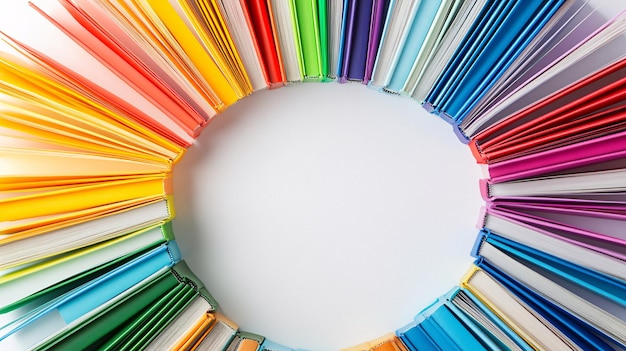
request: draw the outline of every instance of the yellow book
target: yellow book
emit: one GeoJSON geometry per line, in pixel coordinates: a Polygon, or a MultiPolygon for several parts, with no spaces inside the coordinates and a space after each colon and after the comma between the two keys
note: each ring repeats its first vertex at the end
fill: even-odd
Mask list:
{"type": "Polygon", "coordinates": [[[144,12],[148,17],[161,31],[166,37],[171,47],[175,48],[179,56],[188,58],[189,62],[189,66],[192,66],[208,84],[215,91],[226,108],[238,100],[246,95],[242,91],[238,94],[218,66],[215,61],[205,50],[169,2],[168,0],[155,0],[149,2],[145,0],[134,1],[144,12]]]}
{"type": "Polygon", "coordinates": [[[135,199],[94,207],[84,210],[68,212],[57,215],[52,215],[0,223],[0,245],[42,234],[52,231],[87,222],[107,216],[164,201],[168,203],[170,215],[173,219],[175,212],[173,205],[173,195],[167,195],[164,199],[158,198],[139,201],[135,199]]]}
{"type": "Polygon", "coordinates": [[[48,107],[42,107],[23,101],[18,106],[14,105],[10,106],[0,104],[0,123],[1,133],[7,136],[13,136],[43,141],[47,143],[124,158],[144,159],[150,161],[175,163],[185,154],[185,149],[178,147],[171,149],[163,148],[147,139],[143,139],[145,135],[108,122],[106,117],[100,119],[96,112],[90,115],[81,113],[77,114],[72,111],[61,113],[48,107]]]}
{"type": "Polygon", "coordinates": [[[173,206],[172,196],[168,195],[165,199],[152,199],[139,201],[136,199],[90,208],[85,210],[69,212],[56,215],[45,216],[14,221],[4,222],[0,223],[0,245],[6,245],[21,240],[80,224],[118,213],[157,203],[163,201],[168,201],[170,216],[174,218],[175,214],[173,206]]]}
{"type": "Polygon", "coordinates": [[[238,95],[243,96],[248,95],[252,93],[252,88],[248,77],[238,53],[235,47],[222,15],[214,4],[208,4],[205,2],[191,2],[183,1],[177,3],[181,8],[185,16],[191,24],[196,34],[201,38],[201,42],[207,49],[229,81],[236,82],[237,91],[238,95]]]}
{"type": "Polygon", "coordinates": [[[130,200],[144,201],[157,198],[162,198],[171,193],[171,180],[169,174],[163,174],[136,178],[124,179],[64,187],[63,186],[39,189],[32,189],[21,192],[17,191],[0,193],[0,222],[11,221],[61,214],[74,211],[84,210],[95,207],[130,200]]]}

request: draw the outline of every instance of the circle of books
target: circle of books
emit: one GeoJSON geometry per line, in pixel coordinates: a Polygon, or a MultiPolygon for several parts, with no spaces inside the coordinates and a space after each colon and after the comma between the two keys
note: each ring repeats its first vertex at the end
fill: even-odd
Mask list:
{"type": "Polygon", "coordinates": [[[172,232],[171,169],[213,117],[253,92],[301,82],[359,82],[382,92],[407,96],[450,124],[461,141],[468,144],[478,163],[484,164],[489,176],[479,184],[486,203],[475,247],[470,251],[477,259],[457,285],[396,330],[347,350],[566,350],[626,349],[626,98],[626,13],[615,2],[585,1],[388,0],[144,1],[59,0],[55,5],[36,0],[31,7],[122,81],[127,89],[113,89],[8,33],[1,36],[18,54],[0,53],[0,177],[0,314],[0,349],[215,350],[292,350],[263,337],[240,329],[218,311],[217,303],[182,258],[172,232]]]}

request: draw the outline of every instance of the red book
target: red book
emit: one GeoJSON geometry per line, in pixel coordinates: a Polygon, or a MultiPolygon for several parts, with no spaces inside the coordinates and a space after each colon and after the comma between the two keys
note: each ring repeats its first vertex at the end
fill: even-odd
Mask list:
{"type": "Polygon", "coordinates": [[[479,163],[492,163],[498,159],[509,158],[518,152],[529,153],[529,147],[548,147],[549,143],[559,140],[567,143],[566,137],[575,139],[579,141],[585,139],[585,133],[607,134],[602,132],[603,128],[613,128],[613,133],[620,128],[614,123],[624,117],[616,118],[617,114],[621,116],[623,104],[626,96],[626,58],[613,64],[553,94],[525,110],[478,134],[470,143],[470,148],[479,163]]]}
{"type": "Polygon", "coordinates": [[[247,21],[248,27],[251,32],[257,54],[259,56],[266,80],[270,88],[279,87],[285,84],[286,78],[279,49],[277,45],[277,37],[273,26],[272,15],[267,1],[263,0],[240,0],[241,5],[247,21]]]}

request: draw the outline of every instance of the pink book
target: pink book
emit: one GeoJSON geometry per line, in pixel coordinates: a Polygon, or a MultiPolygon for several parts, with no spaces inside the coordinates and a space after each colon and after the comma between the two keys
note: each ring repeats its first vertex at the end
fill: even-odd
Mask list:
{"type": "Polygon", "coordinates": [[[496,183],[533,177],[561,171],[619,159],[626,157],[626,131],[600,137],[569,145],[533,154],[491,164],[488,167],[489,174],[491,183],[496,183]]]}
{"type": "Polygon", "coordinates": [[[486,215],[495,215],[549,236],[626,261],[626,234],[622,231],[626,215],[612,215],[588,212],[578,211],[559,210],[547,211],[520,211],[490,205],[486,210],[486,215]]]}

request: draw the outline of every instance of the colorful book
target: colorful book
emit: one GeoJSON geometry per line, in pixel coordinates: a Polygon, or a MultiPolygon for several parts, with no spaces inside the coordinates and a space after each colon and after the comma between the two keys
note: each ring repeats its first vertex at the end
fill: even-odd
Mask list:
{"type": "Polygon", "coordinates": [[[18,344],[22,347],[29,347],[57,332],[96,309],[104,305],[129,289],[165,269],[172,267],[181,258],[174,240],[166,244],[156,247],[125,263],[65,293],[51,301],[31,311],[9,325],[1,329],[0,344],[18,344]],[[28,341],[28,345],[24,345],[24,341],[28,341]],[[55,323],[51,323],[54,319],[55,323]]]}
{"type": "MultiPolygon", "coordinates": [[[[0,311],[8,311],[16,308],[40,294],[46,293],[49,288],[56,289],[61,285],[70,283],[72,279],[76,279],[83,275],[87,275],[92,270],[113,260],[119,259],[173,239],[173,234],[166,225],[143,229],[96,245],[94,245],[30,265],[26,265],[13,270],[0,277],[0,295],[2,303],[0,311]]],[[[180,253],[176,249],[176,245],[172,243],[172,257],[179,257],[180,253]]]]}
{"type": "Polygon", "coordinates": [[[359,1],[349,0],[344,2],[344,25],[342,31],[343,35],[341,49],[341,66],[339,76],[339,82],[345,83],[347,81],[363,81],[365,74],[367,56],[373,6],[374,0],[359,1]]]}
{"type": "Polygon", "coordinates": [[[623,345],[626,345],[626,324],[624,306],[597,295],[564,279],[557,274],[526,265],[513,258],[489,243],[483,242],[478,251],[479,256],[513,279],[537,293],[577,318],[600,331],[608,337],[623,345]]]}
{"type": "Polygon", "coordinates": [[[240,3],[249,29],[256,47],[257,53],[260,59],[269,88],[274,88],[282,86],[286,80],[280,48],[277,44],[278,36],[276,26],[273,20],[272,10],[267,1],[259,0],[241,0],[240,3]]]}
{"type": "Polygon", "coordinates": [[[301,57],[303,61],[304,75],[305,80],[321,81],[328,74],[327,59],[323,53],[327,53],[326,48],[322,49],[321,45],[322,41],[322,34],[328,31],[321,31],[321,27],[326,27],[326,13],[320,13],[319,2],[312,0],[299,0],[295,2],[295,9],[298,32],[300,40],[301,57]]]}

